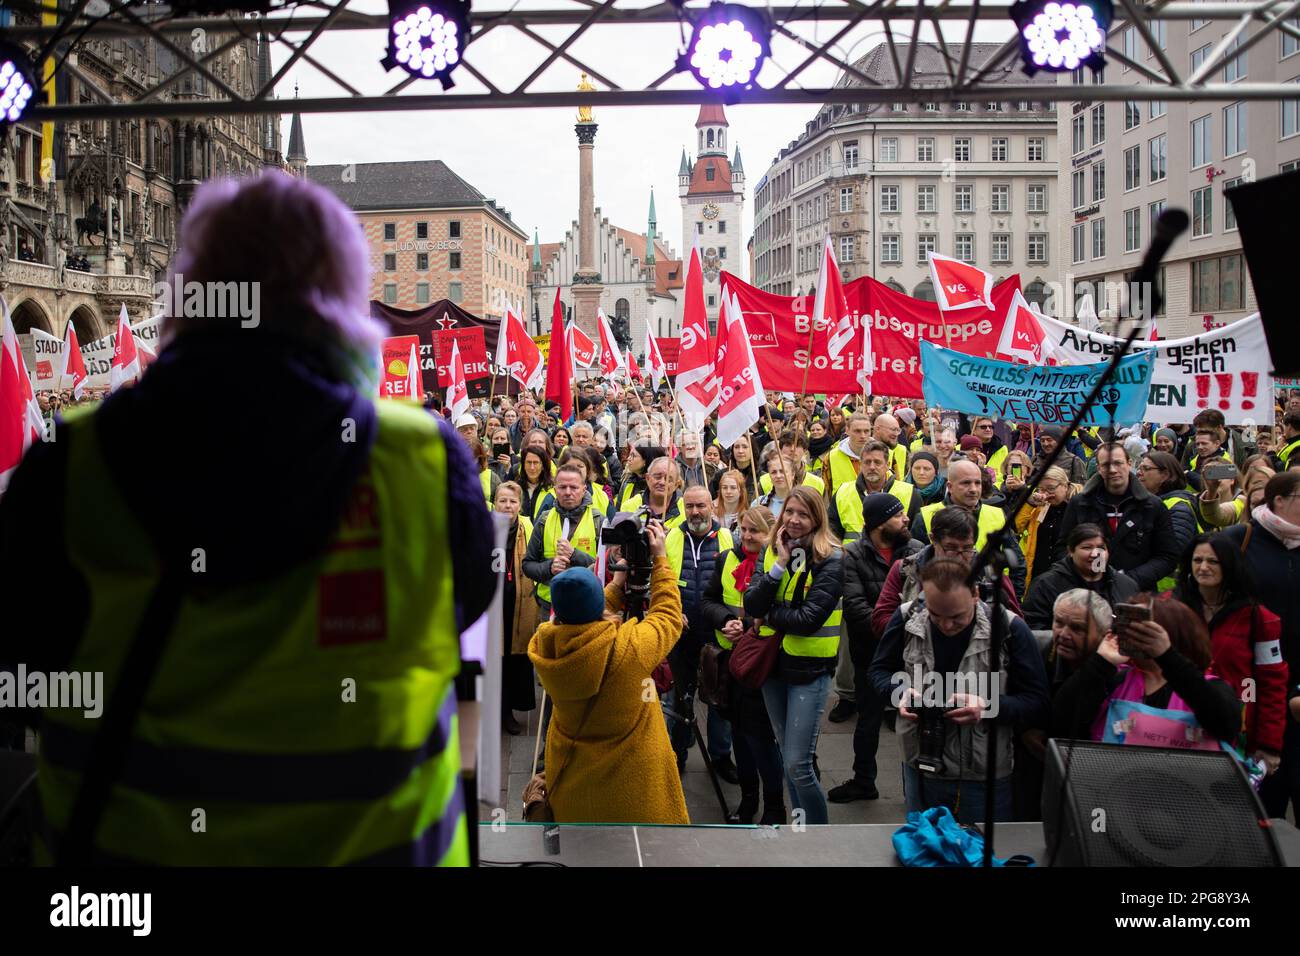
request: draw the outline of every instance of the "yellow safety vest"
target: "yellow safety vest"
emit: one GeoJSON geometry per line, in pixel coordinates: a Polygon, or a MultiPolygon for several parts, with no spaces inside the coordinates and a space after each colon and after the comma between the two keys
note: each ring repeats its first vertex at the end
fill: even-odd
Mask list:
{"type": "Polygon", "coordinates": [[[592,503],[601,514],[608,514],[610,506],[610,500],[607,494],[601,486],[592,483],[588,485],[592,496],[592,503]]]}
{"type": "MultiPolygon", "coordinates": [[[[977,550],[982,549],[986,542],[989,534],[1001,529],[1004,525],[1006,520],[1005,516],[1001,509],[990,506],[981,506],[977,515],[978,535],[975,545],[977,550]]],[[[928,536],[929,535],[932,521],[935,514],[946,506],[946,502],[938,502],[921,508],[920,512],[928,536]]]]}
{"type": "Polygon", "coordinates": [[[992,470],[994,486],[1000,488],[1002,487],[1003,477],[1000,469],[1002,464],[1008,456],[1008,447],[1005,444],[990,457],[986,463],[987,467],[992,470]]]}
{"type": "Polygon", "coordinates": [[[480,472],[480,480],[486,504],[489,510],[493,510],[493,506],[491,488],[492,473],[490,469],[485,469],[480,472]]]}
{"type": "MultiPolygon", "coordinates": [[[[844,531],[843,542],[847,544],[860,537],[864,527],[863,501],[855,479],[855,483],[843,485],[835,497],[834,505],[837,510],[844,531]]],[[[901,481],[892,480],[884,492],[894,495],[902,504],[905,513],[910,510],[914,486],[901,481]]]]}
{"type": "MultiPolygon", "coordinates": [[[[589,505],[576,527],[570,529],[569,540],[575,551],[582,551],[595,559],[598,550],[600,525],[604,516],[597,513],[594,507],[589,505]]],[[[548,511],[543,528],[543,556],[547,559],[554,559],[561,534],[563,521],[556,506],[548,511]]],[[[550,603],[550,585],[538,582],[537,593],[540,600],[550,603]]]]}
{"type": "MultiPolygon", "coordinates": [[[[825,493],[825,483],[822,478],[807,471],[803,480],[802,479],[801,485],[813,488],[820,495],[825,493]]],[[[759,479],[760,492],[763,494],[769,494],[772,490],[772,480],[769,474],[763,473],[759,479]]]]}
{"type": "Polygon", "coordinates": [[[908,453],[907,448],[900,442],[893,447],[889,452],[889,463],[893,472],[895,479],[901,481],[905,478],[908,453]]]}
{"type": "MultiPolygon", "coordinates": [[[[685,537],[689,533],[684,525],[679,525],[668,533],[665,540],[666,554],[673,569],[674,574],[678,579],[679,587],[686,583],[680,579],[684,559],[685,537]]],[[[728,529],[720,527],[716,532],[719,554],[719,558],[733,547],[734,543],[731,533],[728,529]]]]}
{"type": "MultiPolygon", "coordinates": [[[[820,658],[834,658],[838,652],[842,615],[842,597],[820,628],[808,635],[785,634],[782,641],[782,649],[790,656],[820,658]]],[[[806,597],[813,584],[813,576],[810,568],[805,572],[793,573],[787,568],[778,586],[777,603],[788,606],[796,597],[806,597]],[[805,578],[805,583],[801,594],[796,594],[795,589],[800,576],[805,578]]],[[[767,549],[763,564],[764,573],[768,573],[777,560],[774,550],[767,549]]],[[[763,625],[760,629],[760,635],[770,636],[776,632],[773,628],[763,625]]]]}
{"type": "MultiPolygon", "coordinates": [[[[735,585],[734,572],[742,560],[736,553],[733,545],[726,553],[721,574],[722,596],[722,603],[737,620],[743,620],[745,615],[743,605],[743,594],[735,585]]],[[[715,630],[715,636],[722,649],[732,649],[734,643],[720,630],[715,630]]]]}
{"type": "MultiPolygon", "coordinates": [[[[1189,470],[1196,471],[1198,466],[1199,455],[1194,455],[1189,461],[1189,470]]],[[[1214,460],[1222,460],[1230,462],[1234,461],[1227,452],[1223,452],[1214,460]]]]}
{"type": "Polygon", "coordinates": [[[1278,457],[1282,466],[1283,470],[1288,469],[1292,455],[1296,453],[1300,448],[1300,437],[1297,437],[1282,448],[1278,453],[1278,457]]]}
{"type": "MultiPolygon", "coordinates": [[[[681,524],[686,520],[682,501],[679,495],[675,507],[675,513],[665,516],[663,523],[666,530],[671,530],[681,524]]],[[[631,512],[639,510],[643,505],[642,495],[636,494],[627,499],[625,507],[620,510],[631,512]]]]}
{"type": "Polygon", "coordinates": [[[553,488],[548,488],[543,493],[536,496],[531,517],[535,520],[540,516],[543,509],[548,501],[554,501],[555,497],[553,488]]]}
{"type": "Polygon", "coordinates": [[[836,494],[844,483],[856,481],[860,469],[859,460],[849,457],[838,445],[828,453],[827,459],[829,466],[830,485],[832,497],[836,494]]]}
{"type": "MultiPolygon", "coordinates": [[[[321,865],[407,863],[469,864],[454,687],[460,657],[447,514],[447,450],[433,418],[417,406],[379,401],[376,441],[331,543],[317,556],[281,570],[274,579],[243,585],[184,594],[160,664],[131,731],[131,757],[111,790],[92,848],[96,862],[165,866],[321,865]],[[197,807],[203,810],[207,831],[197,831],[197,807]]],[[[64,499],[67,557],[89,588],[88,621],[67,670],[104,674],[103,699],[112,700],[116,681],[159,580],[158,558],[148,536],[112,479],[69,484],[64,499]]],[[[35,858],[48,864],[71,812],[99,723],[80,708],[46,708],[41,717],[38,793],[48,832],[36,837],[35,858]]],[[[108,475],[92,414],[73,414],[65,421],[69,475],[108,475]]]]}
{"type": "MultiPolygon", "coordinates": [[[[1204,530],[1196,514],[1196,510],[1188,499],[1175,494],[1167,498],[1161,498],[1162,502],[1167,509],[1171,511],[1180,504],[1184,505],[1192,511],[1195,519],[1198,533],[1204,530]]],[[[1158,580],[1157,587],[1159,593],[1173,590],[1177,583],[1177,578],[1173,573],[1158,580]]]]}

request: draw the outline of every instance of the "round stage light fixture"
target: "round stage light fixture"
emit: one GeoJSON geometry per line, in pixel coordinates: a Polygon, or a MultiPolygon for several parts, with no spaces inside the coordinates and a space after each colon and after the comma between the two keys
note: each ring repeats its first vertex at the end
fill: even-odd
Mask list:
{"type": "Polygon", "coordinates": [[[470,33],[469,17],[470,7],[468,0],[390,0],[390,12],[387,56],[380,62],[387,70],[399,66],[416,78],[440,80],[445,88],[453,86],[450,75],[459,64],[470,33]]]}
{"type": "Polygon", "coordinates": [[[1032,0],[1019,0],[1009,9],[1009,15],[1019,30],[1024,71],[1031,76],[1040,70],[1050,72],[1069,72],[1084,66],[1096,71],[1103,67],[1106,36],[1113,17],[1113,3],[1109,0],[1078,0],[1071,2],[1032,0]]]}
{"type": "Polygon", "coordinates": [[[771,27],[765,12],[738,4],[715,2],[694,17],[693,31],[689,45],[680,62],[681,67],[690,71],[704,88],[712,90],[738,90],[751,86],[770,52],[771,27]]]}

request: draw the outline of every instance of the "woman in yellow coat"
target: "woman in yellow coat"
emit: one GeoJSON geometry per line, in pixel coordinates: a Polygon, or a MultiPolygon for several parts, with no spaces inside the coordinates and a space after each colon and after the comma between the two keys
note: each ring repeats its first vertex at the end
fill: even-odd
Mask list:
{"type": "Polygon", "coordinates": [[[674,754],[650,674],[680,638],[683,623],[678,581],[665,554],[664,530],[654,523],[648,529],[653,559],[649,606],[643,620],[621,623],[623,572],[603,591],[590,568],[572,568],[557,575],[550,584],[555,621],[542,623],[529,644],[529,655],[554,708],[547,737],[545,762],[547,791],[556,822],[688,824],[689,820],[674,754]]]}

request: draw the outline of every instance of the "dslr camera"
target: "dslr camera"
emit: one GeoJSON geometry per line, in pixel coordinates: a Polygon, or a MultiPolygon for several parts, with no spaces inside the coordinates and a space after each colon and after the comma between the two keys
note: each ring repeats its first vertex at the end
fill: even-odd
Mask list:
{"type": "Polygon", "coordinates": [[[920,772],[935,775],[941,775],[944,769],[943,753],[948,721],[945,717],[948,707],[917,705],[913,709],[919,718],[917,732],[919,751],[913,762],[916,769],[920,772]]]}
{"type": "Polygon", "coordinates": [[[607,547],[614,546],[619,547],[623,561],[622,565],[610,565],[612,570],[627,570],[624,609],[626,619],[643,617],[647,603],[653,561],[646,527],[649,511],[643,508],[636,512],[620,512],[601,528],[601,543],[607,547]]]}

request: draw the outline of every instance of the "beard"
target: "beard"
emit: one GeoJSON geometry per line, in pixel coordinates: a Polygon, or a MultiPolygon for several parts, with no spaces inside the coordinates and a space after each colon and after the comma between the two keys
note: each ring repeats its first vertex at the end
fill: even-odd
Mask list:
{"type": "Polygon", "coordinates": [[[712,523],[712,519],[701,519],[697,520],[687,520],[687,529],[693,534],[697,536],[707,534],[711,529],[712,523]]]}
{"type": "Polygon", "coordinates": [[[910,529],[905,526],[891,535],[886,536],[886,544],[892,549],[897,549],[906,545],[911,539],[910,529]]]}

